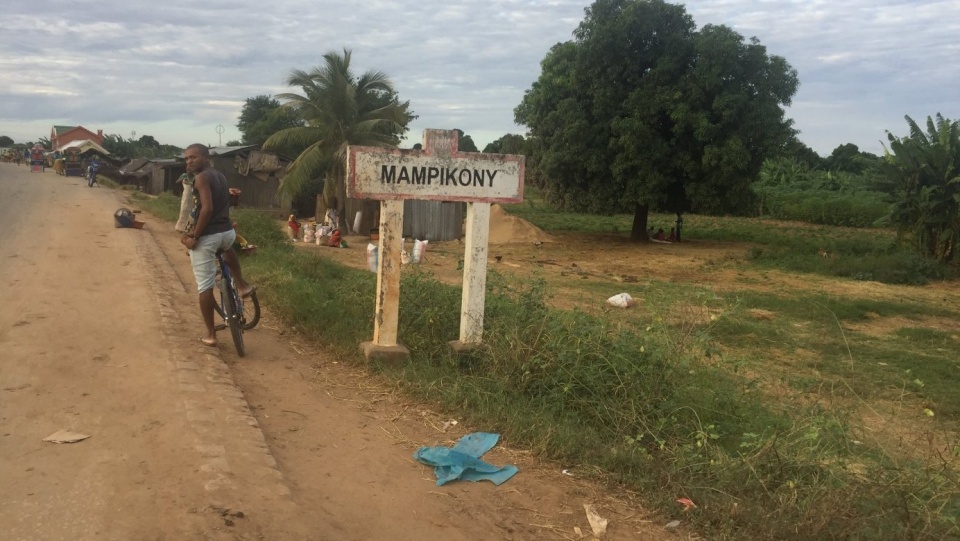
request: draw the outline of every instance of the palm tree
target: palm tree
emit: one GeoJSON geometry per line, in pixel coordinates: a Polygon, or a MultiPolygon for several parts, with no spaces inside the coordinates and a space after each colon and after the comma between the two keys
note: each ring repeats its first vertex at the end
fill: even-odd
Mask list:
{"type": "Polygon", "coordinates": [[[348,145],[371,146],[397,146],[408,125],[415,117],[409,110],[409,102],[400,102],[390,80],[381,71],[369,71],[356,78],[350,69],[351,52],[345,48],[342,55],[331,51],[323,56],[324,63],[308,72],[293,70],[286,81],[288,85],[302,88],[304,94],[288,93],[278,94],[277,98],[284,101],[283,106],[289,108],[306,122],[305,126],[287,128],[277,132],[265,141],[264,147],[268,149],[296,148],[303,149],[291,165],[279,190],[283,195],[294,196],[302,190],[311,179],[323,179],[323,194],[326,205],[336,196],[337,209],[341,216],[345,216],[346,186],[345,182],[347,149],[348,145]]]}
{"type": "Polygon", "coordinates": [[[955,258],[960,234],[960,121],[951,121],[937,114],[936,120],[928,116],[926,134],[910,117],[906,117],[910,130],[910,136],[899,138],[888,132],[890,147],[886,154],[885,172],[896,187],[897,199],[888,218],[899,227],[900,233],[911,234],[918,248],[925,255],[943,262],[949,262],[955,258]]]}

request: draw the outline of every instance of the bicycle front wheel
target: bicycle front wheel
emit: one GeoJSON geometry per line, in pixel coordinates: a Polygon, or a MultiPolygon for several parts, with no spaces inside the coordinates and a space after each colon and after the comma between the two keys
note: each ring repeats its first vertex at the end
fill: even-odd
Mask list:
{"type": "Polygon", "coordinates": [[[228,280],[221,280],[220,284],[221,300],[221,306],[234,343],[239,356],[243,357],[245,352],[242,333],[243,331],[237,309],[235,298],[235,293],[228,280]]]}
{"type": "Polygon", "coordinates": [[[261,315],[259,302],[255,289],[247,298],[242,300],[244,306],[241,314],[242,326],[244,330],[249,330],[253,328],[258,324],[261,315]]]}

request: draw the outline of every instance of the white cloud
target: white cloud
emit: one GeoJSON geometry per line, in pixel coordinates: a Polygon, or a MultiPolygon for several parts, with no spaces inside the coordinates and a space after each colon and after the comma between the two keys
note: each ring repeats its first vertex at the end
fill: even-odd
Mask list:
{"type": "MultiPolygon", "coordinates": [[[[47,134],[52,124],[76,124],[126,136],[132,131],[182,146],[196,141],[217,143],[216,125],[224,125],[223,141],[240,138],[234,124],[246,97],[289,91],[283,82],[292,69],[307,69],[320,64],[323,53],[351,48],[356,71],[383,70],[420,117],[411,128],[410,141],[417,142],[424,128],[461,128],[481,146],[506,133],[524,133],[513,121],[513,110],[539,73],[539,63],[553,44],[569,40],[590,2],[557,0],[425,0],[415,3],[381,0],[354,2],[279,0],[268,3],[250,0],[139,2],[108,0],[83,5],[62,0],[6,5],[0,24],[0,131],[23,141],[47,134]]],[[[772,54],[784,56],[798,71],[802,85],[789,110],[804,141],[824,155],[842,143],[853,142],[865,150],[879,152],[885,129],[904,132],[904,113],[921,119],[938,111],[951,118],[959,118],[960,47],[955,37],[960,31],[960,1],[914,0],[710,0],[685,2],[697,24],[726,24],[748,37],[756,35],[772,54]]]]}

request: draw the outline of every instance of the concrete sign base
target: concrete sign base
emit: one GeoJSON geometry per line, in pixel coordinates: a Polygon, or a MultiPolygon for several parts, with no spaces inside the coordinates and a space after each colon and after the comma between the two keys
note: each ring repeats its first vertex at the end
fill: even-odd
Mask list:
{"type": "Polygon", "coordinates": [[[410,352],[406,347],[401,345],[387,346],[378,345],[371,341],[367,341],[360,344],[361,351],[363,352],[367,362],[378,362],[383,364],[392,365],[403,364],[409,361],[410,357],[410,352]]]}

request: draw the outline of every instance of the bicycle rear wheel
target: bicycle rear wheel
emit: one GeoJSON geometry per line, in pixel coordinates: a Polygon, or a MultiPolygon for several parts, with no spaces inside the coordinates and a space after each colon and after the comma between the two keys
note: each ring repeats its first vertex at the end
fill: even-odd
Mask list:
{"type": "Polygon", "coordinates": [[[220,280],[221,304],[225,319],[230,330],[232,338],[239,356],[243,357],[245,352],[242,333],[243,331],[235,302],[234,292],[228,280],[220,280]]]}

